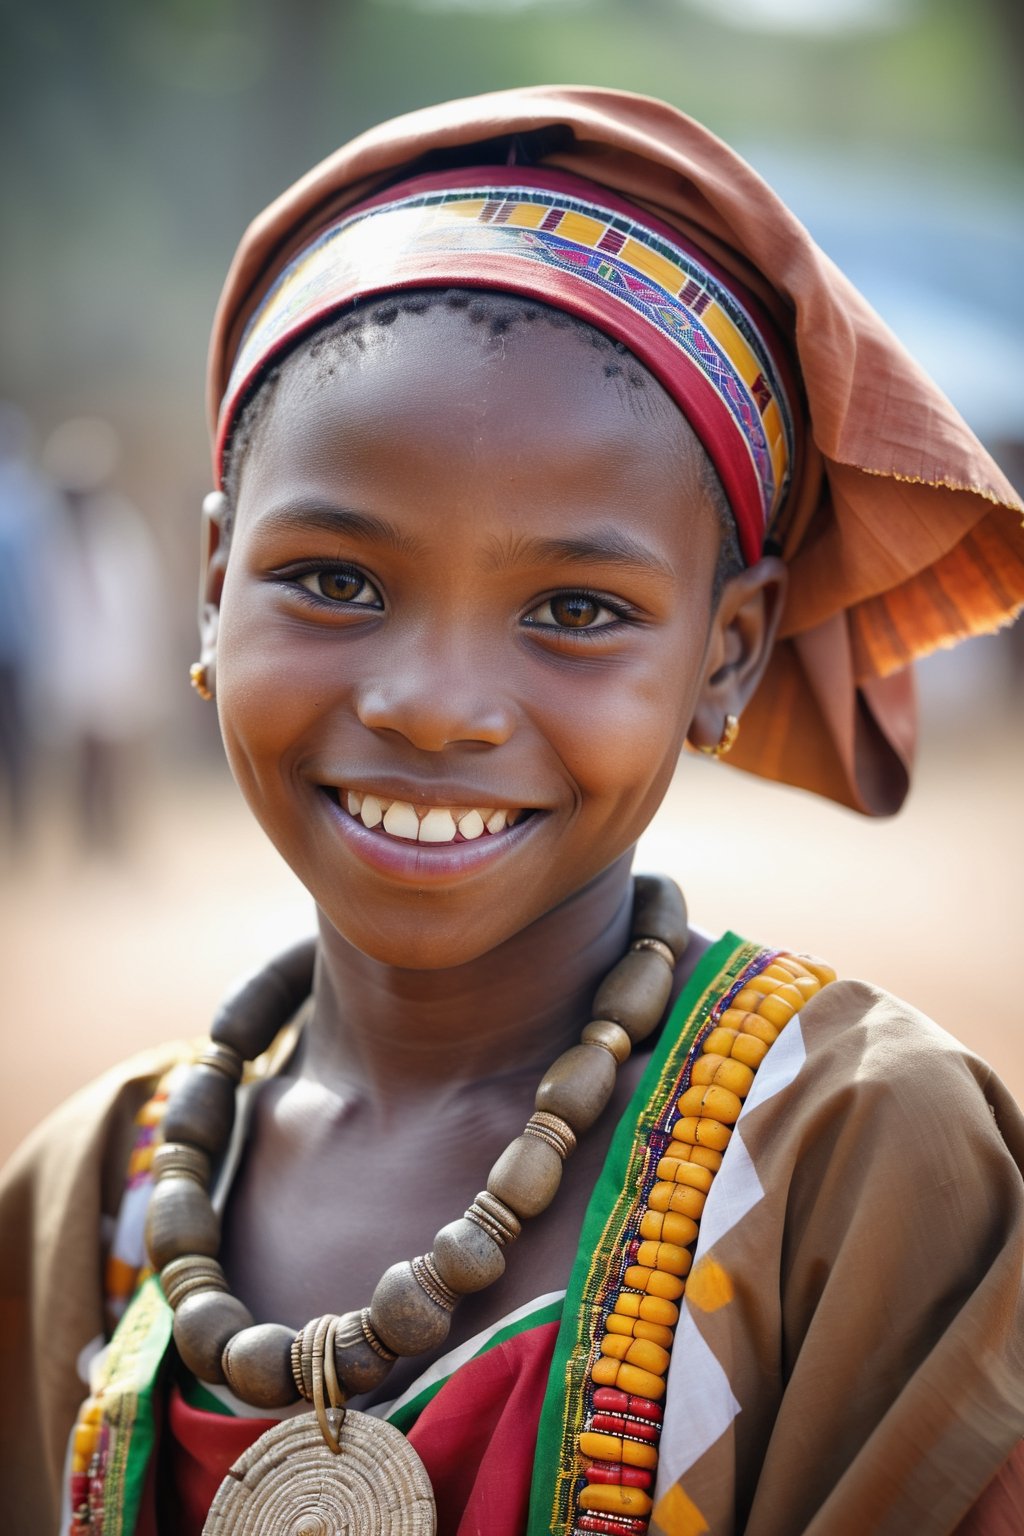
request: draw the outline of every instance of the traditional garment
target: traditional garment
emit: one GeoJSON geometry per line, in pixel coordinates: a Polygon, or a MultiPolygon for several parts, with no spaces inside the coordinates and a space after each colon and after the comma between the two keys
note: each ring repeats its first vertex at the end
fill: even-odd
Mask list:
{"type": "MultiPolygon", "coordinates": [[[[1024,601],[1024,537],[1020,498],[952,407],[779,199],[744,161],[700,125],[666,104],[626,93],[589,87],[539,86],[443,104],[385,123],[345,145],[292,187],[253,223],[238,249],[222,295],[211,344],[207,405],[214,438],[232,373],[255,315],[294,257],[310,248],[345,213],[418,174],[449,176],[468,167],[514,168],[519,186],[563,174],[592,183],[592,201],[623,200],[645,221],[666,230],[767,314],[797,377],[791,483],[775,534],[791,573],[787,604],[770,668],[744,714],[744,729],[729,761],[745,769],[815,791],[870,814],[897,810],[907,790],[916,730],[909,662],[935,648],[1006,623],[1024,601]]],[[[584,313],[595,286],[580,282],[574,299],[548,292],[548,301],[584,313]]],[[[509,265],[503,277],[475,280],[516,290],[518,280],[509,265]]],[[[450,283],[464,280],[449,241],[450,283]]],[[[649,273],[642,264],[620,273],[641,282],[649,273]]]]}
{"type": "MultiPolygon", "coordinates": [[[[988,1514],[964,1530],[996,1534],[1009,1497],[996,1479],[1024,1429],[1024,1321],[1019,1290],[1024,1239],[1024,1122],[989,1068],[904,1004],[862,984],[837,982],[818,995],[788,1024],[762,1064],[707,1201],[671,1358],[651,1526],[654,1536],[891,1533],[948,1534],[990,1485],[988,1514]]],[[[578,1436],[595,1412],[589,1372],[610,1302],[621,1285],[638,1218],[702,1044],[727,1001],[775,956],[727,934],[703,958],[673,1010],[613,1140],[586,1214],[566,1295],[543,1296],[436,1363],[385,1412],[407,1432],[433,1476],[442,1536],[569,1536],[584,1483],[578,1436]]],[[[140,1258],[135,1192],[145,1183],[151,1094],[168,1055],[109,1077],[64,1108],[13,1167],[3,1197],[5,1491],[17,1530],[54,1530],[64,1445],[81,1391],[67,1365],[100,1329],[102,1313],[97,1231],[114,1177],[130,1166],[128,1196],[113,1240],[127,1266],[140,1258]]],[[[159,1371],[170,1337],[170,1312],[151,1279],[128,1308],[95,1381],[107,1380],[97,1441],[108,1454],[91,1491],[104,1510],[98,1531],[149,1536],[156,1483],[148,1467],[163,1398],[159,1371]]],[[[189,1382],[169,1397],[163,1433],[174,1435],[179,1533],[198,1530],[212,1486],[262,1424],[220,1418],[225,1404],[189,1382]]]]}

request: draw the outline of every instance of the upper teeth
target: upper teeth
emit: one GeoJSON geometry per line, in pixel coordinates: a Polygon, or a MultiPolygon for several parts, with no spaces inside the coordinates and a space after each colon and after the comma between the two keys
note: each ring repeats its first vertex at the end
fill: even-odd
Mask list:
{"type": "Polygon", "coordinates": [[[359,818],[367,828],[383,827],[384,832],[399,838],[428,843],[444,843],[453,841],[457,834],[468,840],[479,838],[484,832],[497,833],[516,821],[519,812],[514,810],[471,807],[418,807],[409,802],[396,799],[392,800],[348,790],[343,792],[344,803],[351,814],[359,818]]]}

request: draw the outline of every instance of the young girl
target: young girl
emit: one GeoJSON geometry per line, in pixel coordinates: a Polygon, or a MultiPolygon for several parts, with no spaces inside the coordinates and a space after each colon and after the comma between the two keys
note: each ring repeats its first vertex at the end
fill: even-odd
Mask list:
{"type": "Polygon", "coordinates": [[[630,875],[633,846],[663,797],[684,743],[871,813],[894,812],[906,792],[914,735],[908,665],[915,655],[1006,621],[1024,599],[1021,502],[963,424],[753,171],[673,108],[617,92],[542,87],[420,111],[359,138],[291,189],[247,232],[223,292],[210,357],[217,491],[207,500],[198,692],[216,698],[230,766],[255,816],[316,899],[320,933],[241,988],[187,1062],[162,1053],[80,1095],[22,1154],[5,1190],[6,1501],[19,1530],[54,1528],[87,1532],[614,1533],[996,1533],[1018,1528],[1024,1387],[1019,1295],[1024,1215],[1022,1122],[990,1069],[902,1003],[799,953],[691,929],[674,886],[630,875]]]}

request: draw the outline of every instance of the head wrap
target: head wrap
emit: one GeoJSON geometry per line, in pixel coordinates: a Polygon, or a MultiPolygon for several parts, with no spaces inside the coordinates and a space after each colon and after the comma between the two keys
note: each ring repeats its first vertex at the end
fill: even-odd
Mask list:
{"type": "MultiPolygon", "coordinates": [[[[262,328],[312,252],[356,210],[358,226],[380,232],[381,209],[428,188],[397,185],[425,175],[448,197],[468,189],[559,195],[589,204],[613,245],[623,219],[646,252],[666,240],[677,263],[691,262],[752,353],[747,358],[718,345],[760,412],[766,386],[782,430],[765,434],[772,474],[759,473],[754,437],[726,419],[729,388],[704,374],[704,420],[694,330],[690,354],[648,312],[666,308],[682,328],[696,317],[671,279],[633,307],[577,274],[561,295],[535,259],[533,282],[506,280],[466,274],[445,233],[434,277],[425,275],[421,240],[409,282],[518,288],[582,314],[632,346],[680,402],[723,477],[750,559],[754,505],[790,567],[790,587],[778,641],[730,761],[753,772],[807,788],[870,814],[894,812],[906,795],[915,737],[911,660],[938,647],[1000,626],[1024,604],[1024,533],[1021,500],[950,404],[758,175],[715,136],[672,107],[643,97],[598,88],[541,86],[452,102],[395,119],[353,140],[298,182],[249,226],[222,292],[211,343],[208,396],[212,431],[226,433],[245,391],[271,355],[316,320],[307,293],[276,338],[262,328]],[[787,397],[796,422],[786,429],[787,397]]],[[[578,265],[623,253],[599,249],[602,235],[573,241],[578,265]]],[[[471,216],[476,238],[493,222],[471,216]]],[[[479,265],[488,248],[470,253],[479,265]]]]}

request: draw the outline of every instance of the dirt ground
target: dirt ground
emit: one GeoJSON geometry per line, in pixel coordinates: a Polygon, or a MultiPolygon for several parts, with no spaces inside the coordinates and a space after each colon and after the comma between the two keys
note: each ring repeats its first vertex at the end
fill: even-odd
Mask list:
{"type": "MultiPolygon", "coordinates": [[[[643,841],[638,867],[667,870],[681,880],[694,922],[715,933],[727,926],[757,939],[822,955],[843,975],[867,977],[906,997],[994,1063],[1020,1099],[1024,1097],[1024,1041],[1019,1022],[1019,940],[1024,842],[1020,809],[1022,730],[1009,726],[980,743],[975,733],[925,744],[912,803],[894,822],[876,824],[702,760],[687,759],[662,814],[643,841]]],[[[160,1039],[202,1034],[220,995],[232,979],[313,926],[310,901],[250,819],[225,771],[150,775],[140,798],[146,807],[127,858],[117,863],[74,854],[64,812],[52,805],[31,860],[0,870],[0,1001],[6,1041],[0,1095],[0,1160],[59,1100],[118,1060],[160,1039]]]]}

